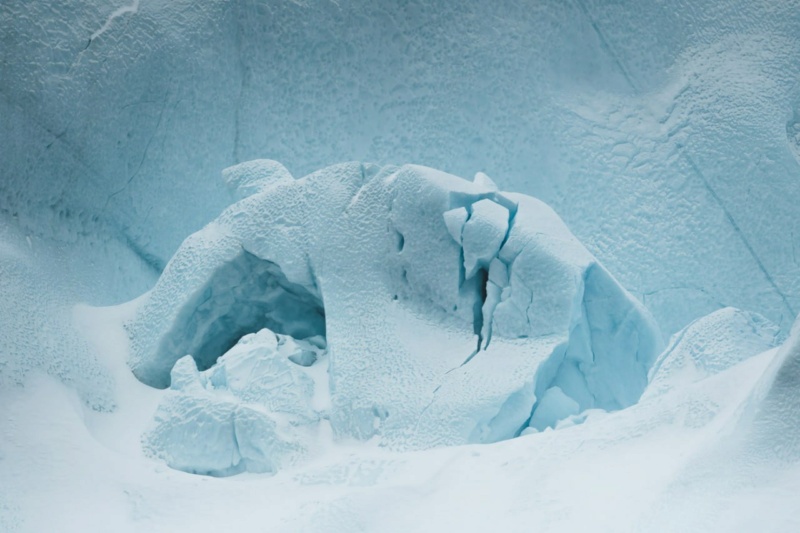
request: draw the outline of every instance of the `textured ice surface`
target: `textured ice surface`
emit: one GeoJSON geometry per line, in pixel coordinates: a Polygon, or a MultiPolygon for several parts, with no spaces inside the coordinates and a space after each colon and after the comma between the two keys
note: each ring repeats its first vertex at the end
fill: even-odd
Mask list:
{"type": "MultiPolygon", "coordinates": [[[[325,339],[330,355],[330,421],[335,435],[366,439],[377,435],[383,444],[399,448],[498,441],[516,436],[532,423],[539,429],[588,409],[616,410],[633,404],[647,385],[647,372],[660,346],[659,334],[648,314],[579,243],[549,206],[529,196],[498,192],[487,177],[470,182],[439,171],[413,165],[383,168],[350,163],[324,169],[299,180],[280,179],[227,208],[217,219],[185,241],[139,309],[136,320],[129,325],[132,341],[131,367],[139,378],[150,385],[166,387],[173,364],[188,353],[203,368],[207,368],[244,334],[265,327],[296,338],[325,339]]],[[[262,160],[226,170],[229,182],[241,171],[249,175],[276,167],[262,160]]],[[[208,371],[232,366],[230,352],[208,371]]],[[[314,365],[312,354],[297,354],[297,363],[314,365]]]]}
{"type": "Polygon", "coordinates": [[[650,381],[646,394],[658,394],[677,386],[684,386],[703,379],[727,369],[748,358],[778,346],[784,338],[778,327],[760,315],[732,308],[724,308],[699,319],[674,335],[665,351],[660,355],[650,372],[650,381]]]}
{"type": "Polygon", "coordinates": [[[315,384],[313,375],[305,369],[313,364],[324,365],[328,362],[320,359],[325,354],[314,345],[263,329],[257,333],[246,335],[217,361],[214,367],[200,373],[192,356],[184,356],[173,366],[169,392],[163,397],[156,413],[154,427],[144,436],[144,446],[149,453],[164,460],[172,467],[194,473],[222,476],[248,471],[261,473],[272,472],[297,460],[306,451],[296,428],[317,422],[320,415],[314,408],[315,384]],[[295,362],[299,358],[308,365],[295,362]]]}
{"type": "Polygon", "coordinates": [[[219,213],[228,195],[217,174],[221,168],[264,155],[282,162],[297,176],[342,160],[374,161],[380,164],[413,161],[468,177],[479,169],[498,179],[501,188],[535,195],[556,209],[580,240],[652,311],[667,335],[724,305],[756,310],[786,330],[800,306],[800,282],[795,274],[800,235],[794,228],[800,189],[796,116],[800,113],[800,11],[795,0],[705,0],[541,1],[534,5],[476,1],[312,2],[234,0],[135,2],[129,0],[97,1],[5,0],[0,16],[4,55],[0,67],[0,145],[5,147],[0,180],[0,212],[15,213],[25,230],[46,235],[63,230],[45,219],[96,218],[103,238],[115,238],[160,270],[183,239],[219,213]]]}

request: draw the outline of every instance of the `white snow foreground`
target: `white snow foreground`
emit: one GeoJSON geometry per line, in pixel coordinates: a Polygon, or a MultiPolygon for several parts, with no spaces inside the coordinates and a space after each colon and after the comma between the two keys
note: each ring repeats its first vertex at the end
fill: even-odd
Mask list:
{"type": "Polygon", "coordinates": [[[224,176],[238,202],[182,244],[129,326],[132,343],[131,366],[138,379],[157,388],[172,385],[158,412],[156,426],[147,436],[147,448],[177,469],[220,475],[248,471],[273,471],[310,447],[314,434],[305,427],[326,421],[337,438],[378,439],[382,445],[399,450],[498,441],[555,426],[560,420],[594,409],[613,411],[635,404],[647,384],[647,374],[661,346],[658,330],[645,309],[629,295],[576,239],[548,206],[529,196],[500,192],[488,177],[479,173],[473,182],[421,166],[381,167],[354,163],[331,166],[297,181],[274,161],[251,161],[226,170],[224,176]],[[309,357],[305,368],[275,347],[276,338],[294,345],[306,338],[325,339],[326,357],[309,357]],[[314,382],[304,374],[323,364],[328,368],[324,407],[314,411],[307,404],[315,393],[314,382]],[[260,401],[249,401],[232,387],[231,378],[258,388],[260,401]],[[282,407],[268,405],[271,394],[294,398],[282,407]],[[253,348],[250,332],[266,343],[253,348]]]}

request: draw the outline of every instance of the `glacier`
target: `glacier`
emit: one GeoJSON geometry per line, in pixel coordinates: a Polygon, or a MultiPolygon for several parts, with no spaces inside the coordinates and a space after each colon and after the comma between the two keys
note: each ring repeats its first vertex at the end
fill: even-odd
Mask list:
{"type": "Polygon", "coordinates": [[[0,453],[0,531],[487,531],[799,531],[800,455],[797,425],[800,348],[797,208],[800,191],[800,5],[797,0],[739,0],[468,2],[453,1],[151,0],[4,0],[0,5],[0,453]]]}

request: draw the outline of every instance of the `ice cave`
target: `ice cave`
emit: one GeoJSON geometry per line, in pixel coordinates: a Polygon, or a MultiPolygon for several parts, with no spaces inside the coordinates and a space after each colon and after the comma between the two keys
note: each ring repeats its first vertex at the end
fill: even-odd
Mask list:
{"type": "Polygon", "coordinates": [[[0,532],[545,532],[800,532],[800,228],[800,0],[526,0],[522,1],[364,0],[0,0],[0,487],[0,532]]]}

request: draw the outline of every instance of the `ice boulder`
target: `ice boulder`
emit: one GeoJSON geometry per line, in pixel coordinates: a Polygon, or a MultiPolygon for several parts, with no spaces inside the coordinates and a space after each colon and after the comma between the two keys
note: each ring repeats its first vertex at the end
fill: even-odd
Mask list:
{"type": "MultiPolygon", "coordinates": [[[[326,168],[300,179],[280,179],[264,182],[256,192],[231,205],[218,218],[183,243],[128,326],[132,341],[131,367],[141,381],[162,388],[169,385],[171,368],[188,353],[202,370],[221,365],[215,360],[247,334],[262,329],[327,346],[330,422],[336,437],[378,438],[382,445],[404,449],[502,440],[515,437],[531,425],[591,409],[616,410],[636,402],[647,384],[647,373],[661,346],[659,332],[647,312],[572,235],[554,211],[534,197],[498,191],[489,176],[479,175],[473,182],[422,166],[381,167],[353,162],[326,168]]],[[[311,353],[295,357],[298,364],[315,366],[311,353]]]]}
{"type": "Polygon", "coordinates": [[[313,404],[315,392],[315,375],[306,368],[315,363],[325,366],[324,351],[313,345],[264,329],[255,334],[246,335],[209,370],[200,373],[193,358],[189,355],[179,359],[172,369],[170,388],[157,408],[153,428],[144,435],[144,447],[152,455],[163,459],[174,468],[194,473],[223,476],[246,471],[262,473],[275,471],[281,466],[294,461],[305,453],[304,440],[298,429],[316,423],[321,415],[313,404]]]}
{"type": "Polygon", "coordinates": [[[665,351],[659,356],[650,373],[650,383],[645,394],[647,396],[656,395],[681,386],[690,384],[723,371],[748,358],[780,345],[783,338],[779,327],[760,315],[733,308],[727,307],[696,320],[674,335],[665,351]]]}

